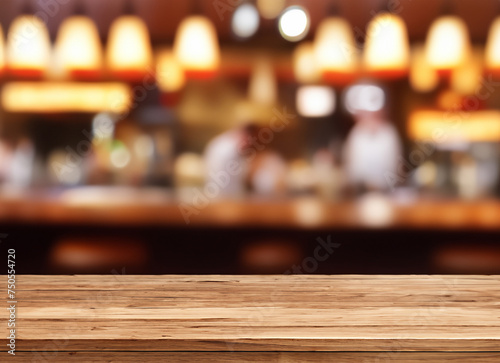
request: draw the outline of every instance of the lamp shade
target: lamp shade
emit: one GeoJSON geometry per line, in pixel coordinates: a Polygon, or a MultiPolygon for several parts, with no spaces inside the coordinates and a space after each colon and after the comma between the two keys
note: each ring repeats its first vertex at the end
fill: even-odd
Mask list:
{"type": "Polygon", "coordinates": [[[293,54],[293,68],[295,79],[300,83],[313,83],[319,81],[321,77],[316,61],[314,50],[314,46],[312,42],[303,42],[296,47],[293,54]]]}
{"type": "Polygon", "coordinates": [[[409,46],[407,30],[404,22],[399,16],[389,13],[382,13],[373,18],[369,24],[367,30],[367,34],[363,56],[363,62],[364,70],[370,74],[385,78],[398,78],[406,75],[409,67],[409,46]]]}
{"type": "Polygon", "coordinates": [[[433,90],[438,86],[439,78],[435,69],[431,67],[425,53],[425,48],[423,44],[418,44],[413,46],[411,58],[409,81],[412,89],[418,92],[429,92],[433,90]]]}
{"type": "Polygon", "coordinates": [[[267,106],[270,106],[275,104],[277,100],[277,86],[276,79],[273,67],[270,61],[266,58],[260,58],[255,63],[251,76],[249,86],[249,97],[250,101],[256,104],[267,106]]]}
{"type": "Polygon", "coordinates": [[[99,75],[101,71],[103,63],[103,58],[102,49],[97,28],[94,23],[90,18],[83,16],[73,16],[66,19],[60,26],[55,46],[55,53],[59,63],[67,74],[77,77],[87,78],[88,77],[95,77],[99,75]]]}
{"type": "Polygon", "coordinates": [[[469,36],[467,26],[463,20],[456,16],[444,16],[437,19],[432,23],[427,35],[426,44],[426,56],[429,64],[441,74],[450,74],[451,70],[462,64],[468,60],[471,53],[469,36]]]}
{"type": "Polygon", "coordinates": [[[22,15],[13,20],[8,32],[7,47],[7,62],[9,73],[15,76],[26,77],[41,77],[46,71],[49,65],[51,49],[48,31],[44,23],[40,18],[30,15],[22,15]]]}
{"type": "Polygon", "coordinates": [[[120,17],[113,22],[111,26],[108,41],[107,55],[106,56],[108,69],[115,75],[120,78],[132,80],[137,80],[142,78],[147,72],[152,63],[152,53],[148,30],[146,24],[139,17],[130,15],[120,17]]]}
{"type": "Polygon", "coordinates": [[[324,79],[336,83],[346,83],[353,80],[358,69],[359,61],[359,51],[356,45],[354,37],[348,22],[339,17],[329,17],[322,21],[317,28],[314,44],[316,61],[324,79]]]}
{"type": "Polygon", "coordinates": [[[182,21],[177,30],[174,42],[174,53],[185,71],[187,77],[198,79],[212,78],[216,73],[219,67],[220,59],[220,53],[216,30],[214,26],[210,20],[203,16],[190,16],[182,21]]]}
{"type": "Polygon", "coordinates": [[[485,53],[485,66],[488,71],[500,74],[500,15],[493,22],[489,30],[486,46],[485,53]]]}

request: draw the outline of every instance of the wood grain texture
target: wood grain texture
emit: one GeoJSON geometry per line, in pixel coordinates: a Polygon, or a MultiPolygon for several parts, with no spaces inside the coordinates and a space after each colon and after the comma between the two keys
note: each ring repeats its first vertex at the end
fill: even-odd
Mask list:
{"type": "MultiPolygon", "coordinates": [[[[328,351],[348,352],[437,351],[500,352],[500,276],[369,276],[359,275],[217,276],[211,275],[189,276],[176,275],[152,276],[43,276],[19,275],[17,282],[17,349],[21,351],[57,352],[126,351],[328,351]]],[[[2,308],[0,324],[6,326],[7,310],[2,308]]],[[[6,296],[4,283],[1,293],[6,296]]],[[[0,342],[5,348],[6,338],[0,342]]]]}
{"type": "Polygon", "coordinates": [[[39,194],[8,198],[4,195],[0,195],[0,222],[21,224],[32,223],[55,225],[82,225],[130,226],[221,227],[243,228],[248,227],[313,229],[411,229],[500,231],[500,202],[496,200],[467,201],[451,200],[420,200],[414,203],[404,204],[393,202],[389,203],[390,217],[375,224],[364,216],[361,205],[355,201],[327,202],[317,199],[289,199],[270,201],[249,199],[241,200],[215,200],[202,208],[193,209],[187,224],[181,211],[179,202],[167,192],[130,190],[126,193],[115,193],[111,187],[109,193],[102,192],[99,198],[81,197],[69,198],[57,197],[39,194]]]}

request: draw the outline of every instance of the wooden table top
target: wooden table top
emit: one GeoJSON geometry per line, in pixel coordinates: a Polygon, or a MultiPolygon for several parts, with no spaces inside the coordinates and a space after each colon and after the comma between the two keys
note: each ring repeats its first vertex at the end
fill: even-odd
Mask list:
{"type": "MultiPolygon", "coordinates": [[[[200,357],[209,357],[209,352],[233,352],[219,361],[247,361],[234,358],[239,356],[235,352],[252,352],[256,362],[278,356],[282,361],[296,361],[298,352],[329,352],[338,362],[351,361],[349,352],[357,354],[363,352],[369,361],[379,362],[406,351],[405,361],[433,361],[432,357],[441,357],[435,361],[455,360],[457,352],[466,352],[482,362],[500,362],[500,276],[367,276],[367,275],[323,275],[218,276],[218,275],[156,275],[157,276],[107,275],[35,276],[17,275],[17,349],[21,356],[33,359],[33,354],[52,355],[66,361],[70,355],[91,361],[97,350],[122,353],[122,361],[132,360],[141,351],[198,352],[200,357]],[[408,353],[421,353],[425,355],[413,355],[408,353]]],[[[0,324],[6,328],[8,319],[7,310],[1,309],[0,324]]],[[[179,361],[190,361],[176,352],[179,361]]],[[[6,350],[6,338],[3,335],[1,343],[6,350]]],[[[6,295],[5,284],[2,284],[2,296],[6,295]]],[[[151,360],[157,359],[152,352],[151,360]]]]}
{"type": "Polygon", "coordinates": [[[187,228],[196,227],[239,228],[255,227],[270,228],[315,229],[406,229],[500,231],[500,201],[495,199],[473,201],[420,199],[409,202],[403,202],[391,199],[383,200],[379,198],[333,202],[323,201],[318,198],[288,198],[277,200],[271,200],[250,198],[238,200],[213,200],[202,206],[183,204],[164,191],[156,190],[144,190],[103,188],[95,190],[77,190],[61,194],[49,194],[45,193],[13,197],[0,194],[0,223],[65,225],[146,226],[158,226],[187,228]]]}

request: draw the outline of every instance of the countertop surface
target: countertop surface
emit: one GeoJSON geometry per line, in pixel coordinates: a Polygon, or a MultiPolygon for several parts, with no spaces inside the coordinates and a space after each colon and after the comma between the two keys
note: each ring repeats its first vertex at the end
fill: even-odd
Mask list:
{"type": "MultiPolygon", "coordinates": [[[[97,351],[122,352],[197,352],[205,357],[210,352],[255,352],[247,356],[262,354],[260,358],[280,352],[327,352],[338,354],[338,359],[349,354],[368,354],[369,359],[387,359],[401,351],[425,354],[405,356],[411,361],[447,352],[451,362],[460,352],[497,361],[500,353],[500,276],[345,275],[270,275],[264,276],[174,275],[139,276],[115,274],[101,276],[91,275],[51,276],[19,275],[16,282],[17,318],[17,349],[21,355],[43,354],[63,359],[70,353],[90,357],[97,351]]],[[[0,324],[7,326],[8,310],[2,309],[0,324]]],[[[6,338],[2,337],[2,350],[6,349],[6,338]]],[[[5,283],[2,287],[2,295],[7,296],[5,283]]],[[[435,361],[443,361],[446,355],[435,361]]]]}

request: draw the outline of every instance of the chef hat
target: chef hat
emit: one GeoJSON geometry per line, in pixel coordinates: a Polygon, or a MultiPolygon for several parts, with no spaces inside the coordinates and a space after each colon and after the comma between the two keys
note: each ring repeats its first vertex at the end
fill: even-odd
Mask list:
{"type": "Polygon", "coordinates": [[[378,111],[384,108],[386,101],[385,93],[382,88],[374,84],[364,83],[366,84],[357,84],[350,87],[345,91],[344,102],[346,108],[352,115],[360,111],[366,111],[373,112],[378,111]]]}

